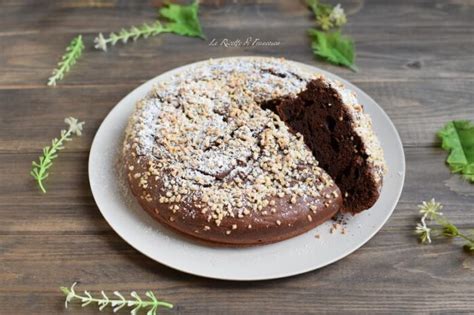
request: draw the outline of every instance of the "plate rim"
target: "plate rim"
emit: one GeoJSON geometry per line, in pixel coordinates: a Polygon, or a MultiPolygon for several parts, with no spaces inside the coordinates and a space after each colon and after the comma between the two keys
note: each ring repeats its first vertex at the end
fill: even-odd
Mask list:
{"type": "Polygon", "coordinates": [[[303,274],[323,268],[336,262],[350,255],[366,244],[383,228],[393,213],[400,200],[401,195],[405,184],[406,170],[406,159],[402,140],[395,125],[383,108],[368,94],[360,88],[346,79],[342,78],[338,75],[313,65],[310,65],[299,61],[283,58],[287,62],[291,63],[308,70],[335,78],[343,83],[351,89],[355,91],[358,96],[361,93],[373,103],[377,106],[383,116],[395,133],[397,142],[400,144],[401,164],[402,170],[398,172],[401,177],[400,185],[397,191],[392,193],[396,198],[391,210],[387,214],[385,218],[377,223],[378,227],[373,230],[360,244],[326,262],[315,267],[311,266],[302,270],[281,272],[274,276],[252,277],[223,277],[190,271],[167,263],[154,257],[132,244],[122,232],[110,223],[106,215],[97,202],[97,198],[91,173],[92,165],[94,161],[94,148],[97,144],[97,140],[105,121],[116,111],[119,105],[134,94],[139,92],[142,87],[163,76],[168,76],[174,72],[179,73],[187,68],[191,68],[210,61],[219,61],[237,59],[259,59],[280,58],[282,57],[264,56],[254,55],[256,56],[230,56],[218,58],[209,58],[182,65],[168,70],[140,84],[123,97],[111,109],[102,121],[93,138],[90,148],[90,152],[88,160],[88,179],[94,201],[102,216],[115,233],[116,233],[129,245],[140,253],[158,263],[175,270],[196,276],[220,280],[235,281],[261,281],[284,278],[303,274]]]}

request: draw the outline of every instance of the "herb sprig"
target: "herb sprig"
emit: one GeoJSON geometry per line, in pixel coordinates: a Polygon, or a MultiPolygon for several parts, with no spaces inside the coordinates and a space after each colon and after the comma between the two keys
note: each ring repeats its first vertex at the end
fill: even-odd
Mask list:
{"type": "Polygon", "coordinates": [[[358,70],[354,63],[353,43],[351,39],[346,36],[341,35],[339,31],[328,33],[321,32],[310,28],[309,33],[313,40],[312,45],[313,53],[318,56],[332,63],[346,66],[356,73],[358,70]]]}
{"type": "Polygon", "coordinates": [[[453,238],[460,238],[466,241],[465,248],[469,251],[474,253],[474,235],[469,235],[464,233],[445,217],[441,211],[443,205],[433,199],[428,202],[424,201],[419,207],[422,216],[419,223],[416,225],[415,232],[418,236],[422,244],[426,244],[431,243],[434,238],[444,237],[453,238]],[[429,225],[429,223],[434,223],[437,225],[429,225]]]}
{"type": "Polygon", "coordinates": [[[141,37],[146,38],[150,36],[155,36],[162,33],[166,32],[166,30],[160,22],[156,21],[152,25],[145,23],[140,26],[133,26],[129,29],[123,29],[117,33],[111,32],[108,38],[104,37],[102,33],[99,33],[97,37],[94,39],[95,47],[96,49],[100,49],[106,52],[108,45],[114,46],[118,42],[120,41],[125,44],[131,39],[134,41],[141,37]]]}
{"type": "Polygon", "coordinates": [[[339,65],[347,67],[355,72],[359,71],[354,63],[355,59],[355,51],[353,41],[348,37],[341,34],[340,28],[347,23],[347,18],[343,9],[339,4],[334,7],[328,4],[319,3],[319,0],[306,0],[307,4],[314,14],[316,19],[316,23],[319,29],[313,28],[309,29],[308,33],[311,39],[311,45],[314,55],[333,64],[339,65]]]}
{"type": "Polygon", "coordinates": [[[43,148],[43,154],[39,157],[38,162],[34,161],[32,163],[32,169],[30,173],[33,178],[37,181],[39,187],[44,194],[46,191],[43,182],[49,175],[48,170],[53,164],[53,160],[57,158],[58,152],[64,148],[65,142],[71,141],[73,135],[81,136],[84,122],[80,122],[75,118],[69,117],[64,120],[70,127],[66,130],[61,130],[61,134],[60,138],[54,138],[51,143],[51,146],[47,146],[43,148]]]}
{"type": "Polygon", "coordinates": [[[166,4],[168,5],[160,9],[159,13],[160,17],[166,21],[163,23],[158,20],[151,24],[145,23],[139,26],[132,26],[128,29],[123,29],[118,32],[111,32],[107,38],[101,32],[94,40],[95,48],[100,50],[107,51],[108,45],[113,46],[120,41],[125,44],[130,40],[134,41],[141,37],[146,38],[164,33],[173,33],[185,36],[197,37],[204,38],[199,21],[198,14],[199,6],[198,1],[194,1],[192,4],[188,5],[166,4]]]}
{"type": "Polygon", "coordinates": [[[78,35],[78,36],[74,38],[66,48],[66,53],[62,56],[61,60],[58,64],[58,68],[54,69],[51,76],[49,78],[47,85],[50,86],[56,86],[57,81],[62,80],[65,74],[65,73],[69,72],[72,67],[82,55],[84,48],[84,44],[82,39],[82,35],[78,35]]]}
{"type": "Polygon", "coordinates": [[[59,288],[66,295],[65,306],[67,308],[69,303],[76,299],[83,304],[80,306],[84,307],[90,304],[97,304],[100,311],[109,306],[113,308],[113,312],[116,312],[125,307],[132,308],[129,312],[133,315],[137,315],[139,311],[148,309],[146,315],[156,315],[160,307],[169,309],[173,308],[173,304],[158,300],[152,291],[147,291],[145,294],[148,300],[142,299],[134,290],[130,294],[133,299],[126,299],[120,292],[116,291],[113,292],[116,298],[109,298],[104,291],[101,291],[101,297],[95,299],[88,291],[84,291],[83,295],[77,294],[75,290],[76,282],[70,288],[64,287],[59,288]]]}

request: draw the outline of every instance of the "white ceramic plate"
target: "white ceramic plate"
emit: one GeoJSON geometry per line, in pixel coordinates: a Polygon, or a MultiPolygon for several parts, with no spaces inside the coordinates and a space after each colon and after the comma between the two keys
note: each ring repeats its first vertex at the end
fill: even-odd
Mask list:
{"type": "Polygon", "coordinates": [[[328,222],[300,236],[275,244],[246,248],[215,248],[196,243],[169,230],[153,220],[126,191],[116,169],[117,157],[121,149],[124,129],[137,101],[148,93],[154,83],[164,80],[177,73],[199,64],[200,62],[178,68],[160,75],[139,86],[118,103],[105,119],[96,134],[91,149],[89,161],[89,179],[94,198],[101,212],[110,225],[123,239],[140,252],[154,260],[175,269],[196,275],[213,278],[232,280],[261,280],[285,277],[299,274],[320,268],[345,257],[360,247],[376,234],[391,215],[398,201],[403,187],[405,172],[405,161],[403,147],[397,131],[388,116],[376,102],[358,88],[335,75],[315,67],[294,62],[296,65],[341,81],[358,94],[358,98],[372,118],[375,131],[379,138],[384,149],[389,171],[385,178],[380,198],[370,211],[366,211],[349,219],[346,228],[348,232],[344,235],[338,232],[331,234],[329,229],[332,223],[328,222]],[[319,239],[315,238],[316,233],[320,235],[319,239]]]}

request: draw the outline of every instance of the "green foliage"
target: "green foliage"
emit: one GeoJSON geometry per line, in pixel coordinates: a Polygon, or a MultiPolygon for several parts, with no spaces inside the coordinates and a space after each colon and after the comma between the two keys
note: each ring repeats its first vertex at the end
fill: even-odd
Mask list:
{"type": "Polygon", "coordinates": [[[441,141],[441,145],[443,149],[448,151],[449,153],[448,157],[446,161],[452,172],[462,174],[464,178],[473,183],[474,181],[474,124],[466,120],[460,120],[456,121],[452,121],[446,124],[437,134],[441,141]]]}
{"type": "Polygon", "coordinates": [[[73,39],[67,47],[65,53],[62,57],[60,62],[58,64],[58,68],[54,69],[51,76],[48,81],[47,85],[51,86],[55,86],[58,81],[63,79],[65,73],[69,72],[72,67],[77,61],[81,56],[84,49],[84,43],[83,45],[82,35],[79,35],[73,39]]]}
{"type": "Polygon", "coordinates": [[[148,300],[142,299],[134,290],[130,294],[133,299],[126,299],[120,292],[116,291],[112,293],[116,296],[113,298],[109,298],[104,291],[101,291],[101,297],[95,299],[88,291],[84,291],[83,295],[77,294],[75,290],[76,282],[70,288],[64,287],[60,287],[60,290],[66,295],[65,306],[67,308],[69,303],[75,300],[77,300],[82,303],[80,307],[85,307],[91,304],[97,304],[99,311],[101,311],[109,306],[113,308],[114,313],[125,307],[126,308],[131,308],[130,314],[134,315],[138,314],[139,311],[148,309],[146,315],[156,315],[160,307],[171,309],[173,305],[167,302],[161,301],[158,300],[152,291],[147,291],[145,294],[148,300]]]}
{"type": "Polygon", "coordinates": [[[354,71],[357,71],[357,67],[354,65],[355,51],[353,41],[348,37],[341,35],[339,28],[347,22],[347,19],[343,9],[339,4],[334,7],[330,5],[320,3],[319,0],[306,0],[307,4],[314,14],[316,19],[316,23],[320,30],[316,29],[309,29],[309,33],[311,40],[311,48],[316,56],[333,64],[344,66],[349,68],[354,71]]]}
{"type": "Polygon", "coordinates": [[[345,66],[356,72],[357,68],[354,64],[354,48],[352,40],[345,36],[341,35],[339,31],[333,32],[323,32],[310,28],[309,33],[312,39],[312,47],[314,54],[334,64],[345,66]]]}
{"type": "Polygon", "coordinates": [[[167,19],[169,22],[165,24],[165,28],[171,32],[181,35],[188,36],[192,36],[197,37],[204,38],[198,16],[198,12],[199,8],[198,1],[194,1],[191,5],[185,6],[178,5],[174,4],[168,4],[166,7],[159,9],[160,17],[167,19]]]}
{"type": "Polygon", "coordinates": [[[48,170],[53,164],[53,160],[56,159],[60,150],[64,149],[65,142],[72,140],[72,135],[77,134],[79,137],[82,133],[82,129],[85,122],[78,122],[78,120],[72,117],[67,117],[69,118],[65,118],[65,123],[69,125],[68,130],[61,130],[61,138],[54,138],[51,142],[51,146],[47,146],[43,148],[43,154],[39,157],[38,162],[34,161],[32,163],[32,169],[30,173],[32,177],[36,180],[39,187],[44,194],[46,191],[43,182],[49,175],[48,170]]]}
{"type": "Polygon", "coordinates": [[[130,39],[134,41],[141,37],[146,38],[160,34],[166,32],[166,30],[160,22],[156,21],[152,25],[145,23],[139,26],[133,26],[128,29],[122,29],[117,33],[111,32],[108,38],[104,37],[102,33],[99,33],[97,37],[94,39],[95,47],[96,49],[100,49],[107,52],[108,45],[114,46],[118,42],[127,43],[130,39]]]}
{"type": "Polygon", "coordinates": [[[133,26],[128,29],[122,29],[117,33],[111,32],[107,38],[101,32],[94,40],[95,48],[107,51],[108,45],[114,46],[118,42],[120,41],[125,44],[130,40],[136,41],[139,38],[146,38],[164,33],[172,33],[185,36],[197,37],[204,38],[201,28],[198,16],[198,12],[199,6],[197,1],[196,1],[189,5],[166,4],[167,6],[159,10],[160,17],[166,20],[163,23],[158,20],[151,24],[145,23],[139,26],[133,26]]]}

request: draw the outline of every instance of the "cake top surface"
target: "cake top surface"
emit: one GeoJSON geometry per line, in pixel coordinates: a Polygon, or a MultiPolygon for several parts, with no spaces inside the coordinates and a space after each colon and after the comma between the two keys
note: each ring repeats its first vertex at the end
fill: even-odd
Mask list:
{"type": "MultiPolygon", "coordinates": [[[[331,196],[321,196],[326,189],[334,185],[332,179],[318,166],[318,162],[307,147],[300,134],[294,134],[276,114],[259,106],[264,101],[286,96],[296,96],[309,81],[317,77],[281,59],[259,58],[209,61],[173,77],[168,81],[157,86],[148,97],[139,102],[127,128],[125,149],[138,158],[144,157],[147,164],[145,172],[136,173],[131,172],[143,188],[147,188],[151,177],[159,178],[165,192],[158,196],[160,202],[167,203],[179,202],[183,205],[192,205],[192,209],[207,214],[218,226],[226,216],[241,217],[256,211],[277,211],[273,206],[277,198],[287,198],[290,204],[303,202],[311,209],[316,209],[315,202],[320,197],[330,200],[331,196]]],[[[383,158],[379,144],[372,131],[370,119],[364,114],[353,93],[347,91],[339,82],[325,80],[337,90],[346,105],[350,107],[356,124],[355,129],[367,139],[367,152],[374,165],[380,165],[380,178],[384,171],[383,158]]]]}

